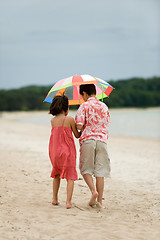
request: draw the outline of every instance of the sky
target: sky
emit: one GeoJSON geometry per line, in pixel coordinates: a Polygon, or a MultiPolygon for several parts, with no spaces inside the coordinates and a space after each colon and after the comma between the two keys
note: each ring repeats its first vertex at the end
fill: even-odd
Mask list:
{"type": "Polygon", "coordinates": [[[66,78],[75,74],[88,74],[106,80],[106,81],[124,79],[135,77],[142,77],[146,78],[154,76],[160,76],[160,0],[80,0],[82,1],[73,0],[0,0],[0,89],[4,89],[17,88],[30,85],[51,85],[61,79],[66,78]]]}

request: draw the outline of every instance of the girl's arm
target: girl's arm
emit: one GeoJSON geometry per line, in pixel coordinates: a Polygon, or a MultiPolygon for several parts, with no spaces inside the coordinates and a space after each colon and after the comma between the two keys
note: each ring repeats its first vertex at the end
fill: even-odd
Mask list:
{"type": "Polygon", "coordinates": [[[70,117],[71,128],[73,132],[75,137],[78,138],[80,137],[81,133],[82,132],[78,132],[74,119],[75,118],[70,117]]]}
{"type": "Polygon", "coordinates": [[[53,127],[53,117],[51,120],[51,127],[53,127]]]}

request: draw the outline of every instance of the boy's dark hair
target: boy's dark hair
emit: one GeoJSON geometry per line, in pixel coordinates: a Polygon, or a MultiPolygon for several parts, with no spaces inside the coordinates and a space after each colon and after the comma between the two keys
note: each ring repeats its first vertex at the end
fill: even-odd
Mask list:
{"type": "Polygon", "coordinates": [[[62,111],[67,112],[69,103],[68,99],[69,98],[65,95],[61,96],[56,96],[54,97],[50,106],[50,109],[49,114],[52,114],[53,116],[58,114],[62,112],[62,111]]]}
{"type": "Polygon", "coordinates": [[[89,96],[94,95],[96,95],[96,88],[94,84],[83,84],[85,85],[80,85],[80,91],[79,89],[80,95],[83,95],[83,92],[86,92],[89,96]]]}

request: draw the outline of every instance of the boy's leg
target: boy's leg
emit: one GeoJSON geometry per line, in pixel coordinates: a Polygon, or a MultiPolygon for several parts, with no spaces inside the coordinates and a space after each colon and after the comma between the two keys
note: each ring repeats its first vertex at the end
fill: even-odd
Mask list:
{"type": "Polygon", "coordinates": [[[66,208],[69,209],[72,207],[71,202],[73,192],[74,184],[74,180],[68,180],[67,178],[67,199],[66,208]]]}
{"type": "Polygon", "coordinates": [[[80,150],[80,168],[81,174],[82,174],[84,179],[88,186],[92,194],[91,198],[89,202],[89,205],[92,206],[96,204],[96,198],[98,197],[98,193],[95,188],[93,180],[92,175],[94,171],[95,152],[96,145],[96,141],[92,140],[87,140],[81,145],[80,150]]]}
{"type": "Polygon", "coordinates": [[[98,193],[98,197],[97,201],[101,204],[102,204],[102,200],[104,188],[104,177],[96,177],[96,188],[98,193]]]}
{"type": "Polygon", "coordinates": [[[92,194],[91,198],[89,202],[89,205],[92,206],[96,204],[96,198],[98,197],[98,193],[95,188],[92,176],[89,174],[84,174],[83,177],[89,188],[92,194]]]}
{"type": "Polygon", "coordinates": [[[97,141],[96,154],[95,170],[94,173],[96,177],[96,188],[99,195],[98,198],[98,202],[100,205],[101,207],[102,203],[102,200],[104,188],[104,177],[106,177],[110,176],[110,160],[108,154],[107,148],[107,144],[100,141],[97,141]]]}
{"type": "Polygon", "coordinates": [[[54,205],[58,205],[59,204],[58,199],[58,192],[60,184],[60,175],[57,175],[53,180],[53,199],[52,204],[54,205]]]}

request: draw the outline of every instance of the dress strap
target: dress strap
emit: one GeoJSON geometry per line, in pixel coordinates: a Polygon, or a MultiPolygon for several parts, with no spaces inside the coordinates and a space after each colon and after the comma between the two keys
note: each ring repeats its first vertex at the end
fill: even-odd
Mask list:
{"type": "Polygon", "coordinates": [[[64,126],[64,122],[66,118],[66,116],[65,116],[62,123],[62,128],[64,126]]]}

